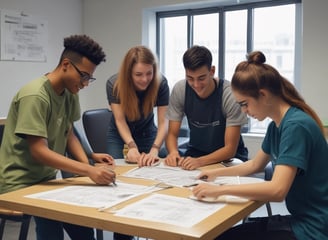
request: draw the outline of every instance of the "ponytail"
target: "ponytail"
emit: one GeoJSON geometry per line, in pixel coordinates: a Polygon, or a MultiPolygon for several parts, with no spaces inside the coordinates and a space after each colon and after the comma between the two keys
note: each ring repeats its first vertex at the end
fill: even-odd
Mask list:
{"type": "Polygon", "coordinates": [[[255,51],[247,55],[247,61],[244,61],[238,64],[235,70],[231,83],[232,89],[236,90],[245,95],[250,96],[254,98],[259,98],[259,89],[267,89],[273,94],[280,97],[291,106],[296,107],[300,109],[312,117],[317,123],[323,134],[324,132],[324,128],[322,123],[320,119],[316,113],[304,100],[293,85],[286,79],[280,75],[280,74],[276,69],[269,65],[265,63],[266,59],[263,53],[259,51],[255,51]]]}

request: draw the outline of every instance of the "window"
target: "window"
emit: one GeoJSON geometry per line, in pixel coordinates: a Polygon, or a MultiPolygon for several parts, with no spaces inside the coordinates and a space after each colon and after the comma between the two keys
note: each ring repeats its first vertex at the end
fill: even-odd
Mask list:
{"type": "MultiPolygon", "coordinates": [[[[221,78],[231,80],[235,68],[238,63],[244,60],[247,53],[256,50],[262,51],[267,56],[267,62],[275,67],[288,79],[293,83],[297,85],[296,79],[294,79],[295,73],[300,71],[295,63],[297,47],[301,45],[299,42],[301,38],[297,30],[301,23],[295,20],[301,18],[296,15],[301,13],[297,10],[300,6],[301,0],[278,0],[274,1],[261,1],[253,3],[224,6],[215,6],[206,8],[194,9],[184,9],[172,11],[156,12],[157,30],[157,54],[159,57],[161,71],[167,76],[171,90],[177,81],[184,78],[185,71],[183,67],[182,58],[183,54],[187,48],[193,45],[203,45],[211,50],[213,57],[213,65],[216,66],[216,75],[221,78]]],[[[248,128],[250,132],[265,132],[270,119],[260,122],[254,119],[250,119],[248,128]]]]}

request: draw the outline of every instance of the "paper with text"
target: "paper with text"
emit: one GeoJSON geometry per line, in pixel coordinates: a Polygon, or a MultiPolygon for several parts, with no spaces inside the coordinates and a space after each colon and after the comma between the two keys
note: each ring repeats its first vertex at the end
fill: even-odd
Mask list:
{"type": "Polygon", "coordinates": [[[186,198],[170,196],[162,194],[152,194],[145,198],[129,205],[117,211],[114,215],[125,217],[155,222],[159,222],[176,225],[183,227],[191,227],[196,224],[203,220],[220,209],[225,206],[225,204],[219,203],[205,203],[193,200],[186,198]]]}
{"type": "Polygon", "coordinates": [[[147,167],[135,168],[122,175],[128,177],[141,178],[155,180],[168,184],[168,185],[180,187],[190,186],[203,181],[196,178],[200,174],[200,170],[185,170],[179,167],[172,167],[166,166],[161,163],[160,165],[152,167],[147,167]]]}
{"type": "Polygon", "coordinates": [[[42,192],[25,196],[25,197],[58,202],[75,205],[88,207],[101,208],[108,208],[115,205],[139,195],[162,189],[155,186],[147,186],[134,184],[130,184],[121,182],[117,182],[117,186],[100,186],[96,185],[92,186],[72,186],[64,187],[59,189],[42,192]]]}

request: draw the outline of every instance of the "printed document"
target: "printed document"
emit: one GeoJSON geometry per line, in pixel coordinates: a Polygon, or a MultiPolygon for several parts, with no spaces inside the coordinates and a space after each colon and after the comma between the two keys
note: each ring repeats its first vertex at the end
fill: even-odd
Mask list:
{"type": "Polygon", "coordinates": [[[135,168],[122,175],[126,177],[137,178],[141,178],[159,181],[172,186],[181,187],[186,187],[191,186],[203,181],[196,178],[200,174],[200,170],[185,170],[179,167],[171,167],[164,165],[162,162],[160,165],[151,167],[145,167],[135,168]]]}
{"type": "Polygon", "coordinates": [[[59,189],[42,192],[25,196],[25,197],[58,202],[75,205],[88,207],[101,208],[108,208],[115,205],[132,198],[142,194],[148,193],[154,191],[163,189],[155,185],[151,186],[147,186],[135,184],[130,184],[117,181],[117,186],[110,185],[106,186],[101,186],[97,185],[91,186],[72,186],[64,187],[59,189]]]}
{"type": "Polygon", "coordinates": [[[183,227],[191,227],[206,218],[220,209],[225,206],[225,204],[219,203],[212,203],[210,204],[185,198],[153,193],[149,196],[127,206],[117,211],[116,211],[115,215],[125,217],[156,222],[160,222],[168,224],[171,224],[183,227]]]}

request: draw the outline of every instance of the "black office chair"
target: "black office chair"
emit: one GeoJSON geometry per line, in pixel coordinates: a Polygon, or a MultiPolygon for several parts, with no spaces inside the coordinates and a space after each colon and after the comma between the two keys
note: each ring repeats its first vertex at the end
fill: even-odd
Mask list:
{"type": "MultiPolygon", "coordinates": [[[[73,125],[73,131],[75,135],[81,143],[81,144],[83,148],[86,152],[90,152],[89,147],[87,140],[79,129],[76,125],[73,125]]],[[[61,170],[62,179],[63,178],[75,177],[75,174],[61,170]]],[[[96,239],[99,240],[103,240],[103,231],[100,229],[96,229],[96,239]]],[[[68,152],[66,152],[66,154],[69,158],[74,159],[72,155],[68,152]]],[[[89,159],[90,164],[94,164],[93,163],[92,159],[89,159]]]]}
{"type": "Polygon", "coordinates": [[[1,146],[3,136],[4,130],[5,125],[4,124],[0,124],[0,148],[1,146]]]}
{"type": "MultiPolygon", "coordinates": [[[[107,139],[107,133],[108,127],[112,118],[112,113],[113,112],[106,108],[100,108],[102,109],[97,109],[87,110],[83,113],[82,118],[83,127],[89,143],[94,153],[95,152],[102,153],[106,153],[107,151],[107,145],[106,147],[107,139]]],[[[137,239],[139,239],[138,236],[137,239]]]]}
{"type": "MultiPolygon", "coordinates": [[[[81,130],[74,124],[73,125],[73,131],[75,135],[80,142],[86,154],[91,153],[90,145],[89,145],[88,141],[84,135],[83,134],[81,130]]],[[[63,178],[67,178],[74,177],[75,175],[75,174],[61,170],[62,179],[63,178]]],[[[66,156],[71,159],[75,159],[74,158],[70,152],[66,151],[66,156]]],[[[94,165],[94,161],[91,159],[89,159],[89,163],[92,165],[94,165]]]]}
{"type": "MultiPolygon", "coordinates": [[[[272,177],[273,173],[273,168],[271,160],[267,165],[264,170],[264,180],[266,181],[270,181],[272,177]]],[[[268,202],[265,204],[268,216],[269,217],[273,216],[272,215],[272,210],[270,202],[268,202]]],[[[243,223],[247,222],[248,221],[252,221],[252,217],[245,217],[247,218],[243,219],[243,223]]]]}
{"type": "MultiPolygon", "coordinates": [[[[11,210],[0,207],[0,216],[1,220],[0,227],[0,239],[2,240],[3,238],[4,231],[5,225],[7,220],[18,222],[21,222],[21,224],[19,236],[19,240],[26,240],[27,238],[30,223],[31,217],[30,215],[27,215],[22,212],[18,211],[11,210]]],[[[2,139],[5,125],[1,124],[0,125],[0,146],[1,148],[2,139]]]]}
{"type": "Polygon", "coordinates": [[[85,111],[82,116],[83,127],[89,143],[93,151],[93,152],[104,153],[108,150],[106,149],[107,137],[107,130],[112,117],[112,113],[109,109],[105,108],[101,108],[103,109],[94,109],[85,111]]]}
{"type": "MultiPolygon", "coordinates": [[[[264,180],[266,181],[270,181],[272,177],[273,173],[273,168],[271,160],[267,165],[264,170],[264,180]]],[[[272,211],[271,207],[270,202],[267,202],[266,205],[267,212],[269,217],[273,216],[272,215],[272,211]]]]}

